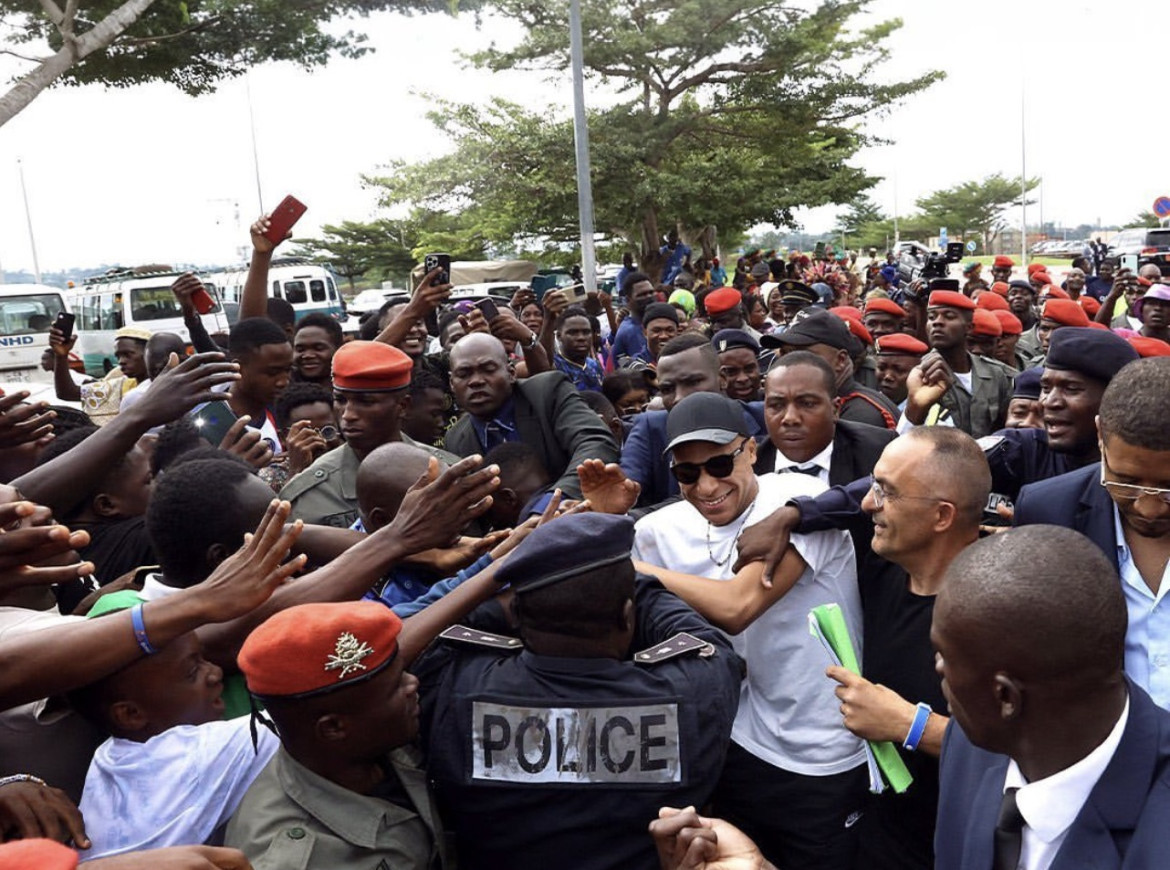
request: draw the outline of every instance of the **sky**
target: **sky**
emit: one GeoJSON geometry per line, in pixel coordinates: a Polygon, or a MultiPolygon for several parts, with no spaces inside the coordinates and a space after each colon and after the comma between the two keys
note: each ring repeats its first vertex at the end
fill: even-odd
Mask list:
{"type": "MultiPolygon", "coordinates": [[[[295,234],[312,236],[322,224],[378,217],[376,197],[360,180],[392,159],[419,161],[445,152],[449,145],[425,117],[432,98],[478,102],[496,94],[562,117],[572,114],[570,81],[533,73],[492,74],[466,68],[456,51],[513,42],[521,35],[515,23],[488,18],[478,29],[472,17],[382,15],[360,22],[377,52],[310,71],[286,63],[260,67],[209,96],[191,98],[164,84],[123,89],[51,88],[0,130],[0,270],[32,270],[33,260],[19,177],[22,168],[41,271],[111,263],[233,263],[246,253],[248,225],[260,212],[249,120],[250,93],[264,209],[270,210],[289,192],[310,206],[295,234]]],[[[1170,121],[1155,40],[1142,35],[1170,32],[1170,3],[1153,0],[1114,0],[1107,4],[1070,0],[874,0],[866,17],[872,22],[900,16],[905,24],[888,42],[892,57],[875,75],[888,82],[943,69],[948,78],[879,117],[865,119],[870,130],[893,144],[865,150],[853,162],[882,179],[871,194],[886,213],[911,211],[916,197],[995,172],[1018,176],[1023,156],[1029,176],[1042,176],[1043,219],[1068,224],[1125,222],[1170,191],[1170,121]]],[[[805,230],[828,230],[839,207],[799,212],[805,230]]],[[[0,81],[7,81],[23,67],[0,54],[0,81]]],[[[587,88],[586,101],[595,105],[607,97],[587,88]]]]}

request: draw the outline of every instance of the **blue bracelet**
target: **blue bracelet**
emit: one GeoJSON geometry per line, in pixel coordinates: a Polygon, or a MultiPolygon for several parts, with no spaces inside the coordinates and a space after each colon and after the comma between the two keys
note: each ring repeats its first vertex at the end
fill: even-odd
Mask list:
{"type": "Polygon", "coordinates": [[[932,712],[930,705],[920,701],[917,705],[915,716],[903,745],[904,749],[912,752],[916,750],[925,731],[928,720],[932,712]]]}
{"type": "Polygon", "coordinates": [[[143,603],[135,604],[131,609],[131,615],[132,625],[136,641],[143,652],[147,655],[154,655],[157,651],[151,644],[148,638],[145,627],[143,617],[143,603]]]}

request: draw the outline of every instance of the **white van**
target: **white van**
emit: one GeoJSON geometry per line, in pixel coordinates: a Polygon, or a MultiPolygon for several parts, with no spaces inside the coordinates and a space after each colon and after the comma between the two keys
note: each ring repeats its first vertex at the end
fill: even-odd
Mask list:
{"type": "MultiPolygon", "coordinates": [[[[268,297],[285,299],[291,304],[298,320],[307,314],[316,312],[325,313],[343,322],[346,318],[344,306],[333,272],[327,267],[302,258],[289,257],[273,259],[268,272],[268,297]]],[[[214,288],[225,304],[238,306],[241,301],[248,270],[246,266],[208,273],[202,276],[206,286],[214,288]]]]}
{"type": "MultiPolygon", "coordinates": [[[[89,278],[71,293],[72,308],[77,317],[75,331],[79,339],[74,350],[82,358],[87,373],[95,377],[104,377],[117,363],[114,356],[115,334],[121,327],[132,326],[154,333],[169,332],[177,334],[186,342],[190,343],[190,336],[183,319],[181,309],[170,287],[182,273],[174,271],[143,271],[128,269],[115,269],[102,275],[89,278]]],[[[207,288],[217,303],[216,310],[201,317],[208,333],[227,332],[230,328],[229,320],[212,287],[207,288]]]]}
{"type": "Polygon", "coordinates": [[[71,310],[63,292],[57,288],[36,284],[2,284],[0,288],[0,387],[9,390],[13,388],[28,389],[32,398],[55,401],[53,390],[53,372],[42,369],[41,360],[44,352],[48,347],[48,332],[59,312],[71,310]],[[49,397],[39,395],[48,391],[49,397]]]}

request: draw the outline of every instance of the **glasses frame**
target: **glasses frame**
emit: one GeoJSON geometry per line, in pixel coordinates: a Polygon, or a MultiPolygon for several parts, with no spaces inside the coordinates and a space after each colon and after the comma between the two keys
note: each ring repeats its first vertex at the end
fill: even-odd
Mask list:
{"type": "Polygon", "coordinates": [[[1098,445],[1101,454],[1100,473],[1100,484],[1112,498],[1129,503],[1135,503],[1142,497],[1156,497],[1164,503],[1170,504],[1170,488],[1144,487],[1132,484],[1126,484],[1118,481],[1106,480],[1106,471],[1113,472],[1109,467],[1106,452],[1102,440],[1098,445]]]}
{"type": "Polygon", "coordinates": [[[716,479],[724,479],[733,473],[735,461],[744,451],[751,436],[743,436],[743,440],[738,448],[730,453],[723,453],[710,457],[702,463],[672,463],[669,469],[680,485],[691,485],[698,482],[701,477],[702,472],[706,471],[707,474],[716,479]],[[725,459],[730,459],[730,465],[726,474],[717,474],[710,467],[711,462],[720,462],[725,459]],[[689,476],[691,468],[697,469],[693,480],[684,480],[679,474],[679,469],[687,469],[683,476],[689,476]]]}
{"type": "Polygon", "coordinates": [[[875,478],[872,482],[869,491],[873,499],[875,508],[880,509],[888,502],[896,502],[902,500],[922,500],[950,504],[954,504],[947,500],[932,496],[919,496],[900,494],[891,494],[887,492],[879,481],[875,478]]]}

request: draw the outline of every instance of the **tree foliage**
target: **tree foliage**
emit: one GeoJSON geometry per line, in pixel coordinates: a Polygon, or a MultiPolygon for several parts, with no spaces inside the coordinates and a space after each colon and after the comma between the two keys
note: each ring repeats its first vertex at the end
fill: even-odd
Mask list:
{"type": "MultiPolygon", "coordinates": [[[[857,17],[869,0],[823,0],[815,7],[760,0],[582,0],[584,63],[589,78],[617,93],[616,104],[595,109],[589,117],[595,223],[600,233],[624,240],[640,252],[639,263],[653,262],[666,229],[676,226],[710,255],[719,232],[739,234],[756,223],[792,226],[794,208],[851,201],[874,180],[846,162],[863,146],[874,141],[865,124],[898,100],[924,88],[942,76],[932,72],[906,82],[876,83],[872,76],[888,54],[883,42],[901,23],[889,20],[858,30],[857,17]]],[[[443,106],[431,118],[455,145],[454,153],[412,166],[396,164],[376,179],[386,204],[411,204],[458,214],[492,240],[542,239],[553,245],[578,237],[572,123],[498,99],[486,106],[443,106]]],[[[471,58],[483,69],[565,70],[569,65],[568,0],[497,0],[491,5],[524,25],[526,37],[512,49],[493,48],[471,58]]]]}
{"type": "Polygon", "coordinates": [[[1153,211],[1145,210],[1140,212],[1132,219],[1122,226],[1123,229],[1128,228],[1157,227],[1161,225],[1162,219],[1157,216],[1153,211]]]}
{"type": "MultiPolygon", "coordinates": [[[[1010,209],[1024,204],[1024,187],[1029,193],[1040,184],[1039,178],[1031,178],[1023,185],[1020,178],[1008,178],[998,173],[977,181],[969,181],[919,198],[915,203],[934,228],[946,227],[952,237],[966,237],[971,233],[978,233],[982,238],[984,250],[991,250],[994,242],[1006,226],[1005,213],[1010,209]]],[[[1035,200],[1029,199],[1026,204],[1032,204],[1035,200]]]]}
{"type": "Polygon", "coordinates": [[[0,125],[11,119],[46,87],[56,82],[126,87],[151,81],[169,82],[192,96],[212,91],[222,80],[240,75],[251,66],[268,61],[293,61],[307,68],[324,64],[334,55],[356,57],[370,50],[364,35],[353,30],[340,33],[326,26],[340,18],[363,17],[378,11],[448,11],[479,6],[478,0],[333,0],[173,0],[55,0],[0,0],[0,24],[15,47],[6,50],[35,64],[0,101],[0,125]]]}

